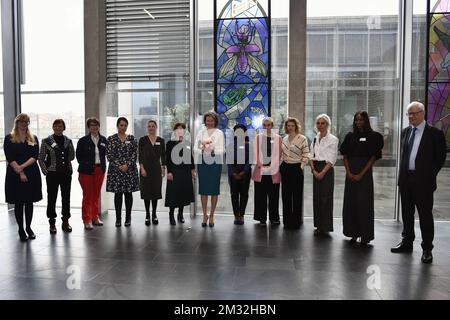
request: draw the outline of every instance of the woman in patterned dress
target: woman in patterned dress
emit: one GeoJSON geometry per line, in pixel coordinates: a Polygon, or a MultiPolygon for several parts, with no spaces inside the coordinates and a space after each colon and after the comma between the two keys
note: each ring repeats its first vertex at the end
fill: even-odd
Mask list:
{"type": "Polygon", "coordinates": [[[106,190],[115,194],[114,200],[116,215],[116,227],[121,227],[121,218],[123,195],[125,198],[126,215],[125,224],[126,228],[131,225],[131,215],[133,200],[132,192],[139,191],[139,186],[138,173],[136,164],[137,156],[137,142],[133,135],[126,134],[128,124],[128,120],[121,116],[117,121],[117,125],[118,133],[108,137],[107,152],[107,158],[109,162],[106,190]]]}

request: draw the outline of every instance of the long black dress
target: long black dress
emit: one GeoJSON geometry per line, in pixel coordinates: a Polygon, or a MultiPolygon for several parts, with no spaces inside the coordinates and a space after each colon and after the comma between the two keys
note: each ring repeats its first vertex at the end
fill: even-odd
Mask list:
{"type": "Polygon", "coordinates": [[[161,190],[162,186],[162,170],[161,166],[165,166],[166,162],[165,143],[163,138],[159,137],[158,136],[153,146],[148,136],[140,137],[139,144],[139,163],[143,165],[147,173],[147,177],[140,176],[140,183],[141,199],[148,200],[157,200],[162,198],[162,194],[161,190]]]}
{"type": "Polygon", "coordinates": [[[190,143],[183,141],[184,142],[176,141],[168,141],[166,146],[167,170],[167,174],[171,173],[173,176],[173,181],[167,180],[166,194],[165,201],[165,206],[175,208],[183,207],[193,202],[194,202],[194,191],[192,177],[192,171],[195,167],[194,160],[192,155],[190,143]],[[180,160],[185,159],[189,161],[180,163],[175,160],[180,160]],[[186,151],[186,155],[190,153],[187,157],[183,157],[186,151]],[[173,150],[176,145],[177,149],[173,150]],[[176,163],[173,162],[174,159],[176,163]]]}
{"type": "MultiPolygon", "coordinates": [[[[370,168],[359,182],[353,182],[346,178],[345,185],[343,209],[343,232],[345,236],[355,238],[361,237],[362,242],[368,242],[374,239],[374,197],[373,172],[370,168]]],[[[376,132],[351,133],[346,134],[345,139],[340,148],[341,155],[347,156],[350,170],[352,174],[359,174],[363,169],[369,160],[374,156],[376,160],[382,158],[382,149],[384,144],[382,135],[376,132]]]]}
{"type": "Polygon", "coordinates": [[[5,199],[8,204],[33,203],[42,200],[42,183],[38,164],[39,148],[39,143],[37,138],[35,135],[35,143],[33,144],[27,142],[19,143],[12,143],[10,134],[4,138],[4,152],[8,163],[6,175],[5,188],[5,199]],[[19,173],[18,175],[9,164],[15,161],[20,165],[24,163],[31,158],[35,158],[36,162],[23,170],[29,182],[21,182],[19,173]]]}

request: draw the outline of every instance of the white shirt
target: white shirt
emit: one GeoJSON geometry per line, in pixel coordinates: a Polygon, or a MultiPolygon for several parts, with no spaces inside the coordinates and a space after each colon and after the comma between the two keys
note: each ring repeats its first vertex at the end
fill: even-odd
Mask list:
{"type": "Polygon", "coordinates": [[[311,144],[311,148],[312,160],[319,161],[325,161],[333,166],[335,165],[337,159],[338,149],[338,145],[339,141],[338,138],[331,134],[327,135],[320,140],[320,133],[318,133],[315,138],[315,144],[314,141],[311,144]]]}
{"type": "Polygon", "coordinates": [[[309,162],[310,156],[308,144],[306,137],[300,134],[298,134],[293,138],[292,143],[289,139],[289,135],[285,136],[282,141],[283,162],[290,164],[301,164],[302,170],[307,163],[309,162]]]}
{"type": "MultiPolygon", "coordinates": [[[[423,121],[421,124],[416,127],[415,137],[410,156],[409,161],[409,170],[415,170],[415,162],[418,150],[425,127],[427,121],[423,121]]],[[[410,139],[414,128],[415,127],[411,126],[410,136],[409,136],[408,141],[408,143],[410,139]]]]}
{"type": "MultiPolygon", "coordinates": [[[[203,154],[207,155],[211,155],[212,151],[214,151],[214,155],[221,158],[224,153],[224,136],[222,131],[216,128],[210,129],[204,128],[198,132],[194,145],[194,151],[197,156],[203,154]],[[206,143],[209,146],[205,149],[203,149],[202,145],[206,143]]],[[[223,164],[223,158],[221,162],[223,164]]]]}
{"type": "Polygon", "coordinates": [[[98,143],[100,138],[99,135],[95,136],[91,135],[91,138],[95,146],[95,164],[101,164],[99,151],[98,147],[98,143]]]}

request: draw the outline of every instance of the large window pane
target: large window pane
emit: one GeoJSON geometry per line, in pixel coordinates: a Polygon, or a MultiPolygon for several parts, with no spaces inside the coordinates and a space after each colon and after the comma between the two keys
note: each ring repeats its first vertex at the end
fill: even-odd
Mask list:
{"type": "MultiPolygon", "coordinates": [[[[340,1],[324,0],[322,1],[308,1],[307,24],[308,43],[306,105],[306,134],[310,140],[316,135],[313,130],[315,117],[321,113],[326,113],[332,117],[332,132],[342,142],[346,134],[351,130],[354,112],[362,110],[368,111],[373,128],[384,136],[383,160],[378,161],[374,169],[376,217],[393,219],[394,215],[396,183],[395,179],[397,152],[397,137],[398,133],[397,120],[399,116],[399,80],[397,74],[397,43],[399,19],[399,1],[385,0],[376,2],[368,0],[346,0],[340,1]]],[[[342,216],[343,193],[345,180],[345,170],[342,163],[342,157],[339,157],[336,168],[334,217],[342,216]]],[[[307,169],[305,175],[305,215],[312,215],[312,195],[312,176],[307,169]]]]}
{"type": "MultiPolygon", "coordinates": [[[[24,56],[25,84],[21,85],[22,95],[22,112],[29,114],[31,118],[30,128],[40,141],[52,133],[52,123],[57,118],[63,118],[66,124],[65,134],[73,140],[75,147],[78,139],[85,134],[84,93],[84,29],[83,0],[23,0],[24,56]]],[[[72,181],[71,203],[72,207],[81,207],[81,189],[76,177],[72,181]]],[[[38,204],[46,206],[46,190],[45,177],[42,177],[44,199],[38,204]]],[[[76,160],[72,162],[75,173],[77,169],[76,160]]]]}
{"type": "MultiPolygon", "coordinates": [[[[412,76],[411,99],[424,102],[426,97],[426,84],[427,52],[428,48],[427,43],[427,21],[426,17],[428,0],[414,0],[413,33],[412,38],[413,44],[412,67],[412,76]]],[[[434,203],[433,214],[436,219],[450,219],[450,196],[450,153],[448,153],[446,164],[439,174],[437,182],[438,186],[434,196],[434,203]]]]}

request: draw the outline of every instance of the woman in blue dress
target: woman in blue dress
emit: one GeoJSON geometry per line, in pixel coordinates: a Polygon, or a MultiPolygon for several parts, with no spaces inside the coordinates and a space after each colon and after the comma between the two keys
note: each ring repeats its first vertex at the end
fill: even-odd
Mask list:
{"type": "Polygon", "coordinates": [[[222,131],[217,128],[219,120],[218,115],[214,112],[208,112],[204,114],[203,120],[205,127],[197,135],[194,146],[198,162],[197,168],[199,183],[199,193],[201,196],[201,200],[203,212],[203,218],[202,227],[206,227],[209,219],[209,227],[214,227],[214,215],[218,200],[218,196],[220,193],[220,181],[222,169],[224,148],[224,137],[222,131]],[[208,217],[207,213],[208,197],[211,196],[211,207],[210,216],[208,217]]]}

